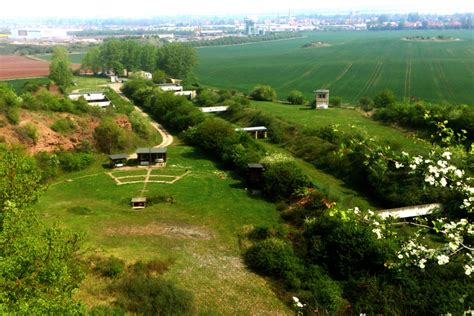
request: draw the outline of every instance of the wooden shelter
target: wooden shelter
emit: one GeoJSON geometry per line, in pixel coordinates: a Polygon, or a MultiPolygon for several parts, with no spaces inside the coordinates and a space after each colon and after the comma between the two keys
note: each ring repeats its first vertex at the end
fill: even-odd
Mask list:
{"type": "Polygon", "coordinates": [[[136,152],[138,161],[138,164],[144,166],[160,164],[165,164],[167,159],[167,147],[159,148],[151,147],[153,148],[138,148],[136,152]]]}
{"type": "Polygon", "coordinates": [[[257,163],[249,163],[247,167],[247,184],[250,189],[255,190],[259,190],[262,188],[263,182],[263,175],[265,171],[265,167],[261,164],[257,163]]]}
{"type": "Polygon", "coordinates": [[[133,209],[142,209],[146,207],[146,197],[136,197],[131,199],[131,205],[133,209]]]}
{"type": "Polygon", "coordinates": [[[241,131],[249,133],[253,135],[255,139],[258,139],[267,138],[267,128],[264,126],[256,126],[256,127],[236,128],[235,131],[239,132],[241,131]]]}
{"type": "Polygon", "coordinates": [[[320,90],[315,90],[316,108],[319,109],[328,109],[329,105],[329,90],[323,89],[318,89],[320,90]]]}
{"type": "Polygon", "coordinates": [[[126,154],[112,154],[114,155],[109,155],[109,158],[111,162],[111,167],[113,168],[117,168],[122,167],[126,165],[128,160],[128,155],[126,154]]]}

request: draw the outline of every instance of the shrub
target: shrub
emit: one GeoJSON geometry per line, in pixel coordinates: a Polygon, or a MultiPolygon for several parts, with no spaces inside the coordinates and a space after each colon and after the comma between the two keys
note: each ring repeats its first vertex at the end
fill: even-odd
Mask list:
{"type": "Polygon", "coordinates": [[[11,124],[16,125],[19,123],[20,119],[20,113],[19,108],[15,107],[11,107],[7,109],[5,114],[8,120],[11,124]]]}
{"type": "Polygon", "coordinates": [[[374,106],[374,102],[371,98],[367,96],[362,96],[364,97],[361,97],[358,103],[359,106],[362,107],[363,110],[368,111],[372,110],[374,106]]]}
{"type": "Polygon", "coordinates": [[[194,310],[193,295],[189,291],[178,288],[172,282],[156,278],[148,277],[141,275],[132,275],[121,280],[117,287],[121,294],[117,300],[119,306],[133,313],[147,315],[194,315],[194,310]]]}
{"type": "Polygon", "coordinates": [[[127,314],[124,310],[118,307],[113,307],[101,305],[102,306],[97,306],[92,308],[89,312],[88,314],[92,316],[126,316],[127,314]]]}
{"type": "Polygon", "coordinates": [[[262,191],[265,196],[273,200],[285,199],[290,197],[299,189],[310,186],[309,180],[296,165],[294,162],[288,161],[284,162],[278,162],[269,164],[266,166],[266,170],[264,174],[264,183],[262,191]]]}
{"type": "Polygon", "coordinates": [[[110,257],[106,259],[99,260],[96,264],[95,270],[97,271],[103,276],[115,278],[121,275],[125,269],[125,265],[124,261],[118,258],[114,257],[110,257]]]}
{"type": "Polygon", "coordinates": [[[93,160],[93,155],[86,153],[78,153],[80,152],[72,153],[63,153],[59,154],[59,160],[61,168],[65,171],[71,172],[72,171],[78,171],[82,170],[86,168],[91,164],[93,160]]]}
{"type": "Polygon", "coordinates": [[[333,107],[340,107],[342,104],[342,100],[341,98],[337,96],[332,96],[334,97],[331,97],[330,101],[330,105],[333,107]]]}
{"type": "Polygon", "coordinates": [[[287,97],[287,101],[291,104],[296,105],[302,105],[304,102],[304,97],[301,91],[295,90],[290,93],[291,94],[287,97]]]}
{"type": "Polygon", "coordinates": [[[126,146],[126,138],[125,131],[120,127],[112,120],[105,120],[98,126],[97,126],[94,132],[94,138],[96,142],[97,147],[101,152],[109,154],[116,149],[124,149],[126,146]]]}
{"type": "Polygon", "coordinates": [[[152,79],[154,83],[159,84],[166,83],[168,77],[170,77],[162,70],[158,69],[154,71],[152,75],[152,79]]]}
{"type": "Polygon", "coordinates": [[[220,100],[220,95],[215,92],[209,89],[204,89],[200,91],[195,100],[196,104],[203,107],[216,106],[217,104],[220,100]]]}
{"type": "Polygon", "coordinates": [[[66,117],[65,118],[57,120],[51,127],[52,130],[61,134],[66,135],[72,132],[76,129],[76,125],[70,118],[66,117]]]}
{"type": "Polygon", "coordinates": [[[25,141],[32,142],[30,143],[36,144],[38,140],[38,134],[36,126],[31,123],[26,123],[16,129],[17,134],[25,141]]]}
{"type": "Polygon", "coordinates": [[[374,105],[379,108],[382,108],[390,106],[395,104],[396,100],[395,94],[390,90],[389,89],[385,89],[377,95],[375,96],[374,101],[374,105]]]}
{"type": "Polygon", "coordinates": [[[263,240],[269,238],[283,238],[285,237],[285,233],[284,229],[280,226],[276,227],[277,226],[266,227],[268,226],[257,226],[248,235],[249,239],[257,241],[263,240]]]}
{"type": "Polygon", "coordinates": [[[253,270],[268,276],[272,276],[282,278],[290,274],[301,270],[301,264],[298,258],[294,255],[292,246],[283,240],[276,238],[271,238],[258,242],[247,250],[244,255],[244,259],[247,265],[253,270]]]}
{"type": "Polygon", "coordinates": [[[265,85],[257,85],[253,90],[250,95],[251,98],[258,101],[271,101],[275,100],[277,96],[275,91],[271,86],[265,85]]]}

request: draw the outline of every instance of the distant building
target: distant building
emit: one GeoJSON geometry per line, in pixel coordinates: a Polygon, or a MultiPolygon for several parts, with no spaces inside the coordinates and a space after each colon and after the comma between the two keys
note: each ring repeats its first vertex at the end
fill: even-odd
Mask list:
{"type": "Polygon", "coordinates": [[[315,90],[316,108],[319,109],[328,109],[329,105],[329,90],[321,89],[317,90],[315,90]]]}
{"type": "Polygon", "coordinates": [[[255,19],[251,18],[246,18],[245,21],[245,34],[249,36],[255,35],[256,34],[256,30],[255,27],[256,23],[255,19]]]}
{"type": "Polygon", "coordinates": [[[111,102],[103,92],[90,92],[88,93],[73,93],[69,95],[69,99],[73,100],[77,100],[81,98],[81,97],[85,99],[88,103],[89,105],[93,106],[97,106],[101,108],[104,108],[109,106],[113,106],[111,102]]]}
{"type": "Polygon", "coordinates": [[[128,154],[116,154],[112,155],[109,155],[109,158],[111,162],[111,167],[114,168],[118,168],[123,167],[127,164],[128,158],[129,157],[128,154]]]}
{"type": "Polygon", "coordinates": [[[166,164],[167,158],[167,149],[166,147],[162,148],[158,148],[152,147],[154,148],[138,148],[136,152],[138,161],[138,164],[142,166],[157,165],[162,165],[166,164]]]}
{"type": "Polygon", "coordinates": [[[170,83],[166,83],[164,84],[157,84],[157,85],[161,90],[166,91],[173,91],[175,95],[184,96],[188,98],[190,100],[195,98],[197,94],[195,90],[184,90],[183,86],[176,84],[170,83]]]}
{"type": "Polygon", "coordinates": [[[67,30],[59,29],[12,29],[9,38],[17,40],[30,40],[49,39],[68,38],[67,30]]]}
{"type": "Polygon", "coordinates": [[[147,201],[146,197],[136,197],[131,199],[131,205],[133,209],[142,209],[146,207],[146,203],[147,201]]]}

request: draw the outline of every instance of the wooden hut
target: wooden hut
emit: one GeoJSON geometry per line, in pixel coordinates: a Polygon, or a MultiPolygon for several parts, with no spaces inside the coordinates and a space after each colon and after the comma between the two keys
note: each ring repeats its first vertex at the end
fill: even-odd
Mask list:
{"type": "Polygon", "coordinates": [[[255,139],[263,139],[267,138],[267,128],[264,126],[256,126],[256,127],[236,128],[235,131],[239,132],[241,131],[249,133],[253,135],[255,139]]]}
{"type": "Polygon", "coordinates": [[[263,175],[265,171],[265,167],[261,164],[257,163],[249,163],[247,167],[247,184],[250,189],[255,190],[261,190],[263,183],[263,175]]]}
{"type": "Polygon", "coordinates": [[[165,164],[167,159],[167,148],[165,147],[163,148],[138,148],[136,152],[137,154],[138,164],[144,166],[160,164],[165,164]]]}
{"type": "Polygon", "coordinates": [[[112,155],[109,155],[109,159],[111,163],[111,167],[113,168],[117,168],[122,167],[126,165],[128,160],[128,155],[126,154],[116,154],[112,155]]]}
{"type": "Polygon", "coordinates": [[[142,209],[146,207],[146,197],[136,197],[131,199],[131,205],[133,209],[142,209]]]}

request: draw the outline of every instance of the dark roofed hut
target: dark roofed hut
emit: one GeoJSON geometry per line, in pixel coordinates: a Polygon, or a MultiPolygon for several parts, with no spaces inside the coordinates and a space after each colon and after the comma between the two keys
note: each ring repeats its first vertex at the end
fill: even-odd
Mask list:
{"type": "Polygon", "coordinates": [[[167,159],[167,148],[165,147],[163,148],[138,148],[136,152],[137,154],[138,164],[143,166],[161,164],[165,164],[167,159]]]}
{"type": "Polygon", "coordinates": [[[109,155],[109,158],[111,162],[111,167],[113,168],[117,168],[122,167],[126,165],[128,160],[128,155],[126,154],[116,154],[112,155],[109,155]]]}
{"type": "Polygon", "coordinates": [[[249,188],[253,190],[257,190],[257,191],[262,189],[263,181],[263,175],[265,171],[265,167],[261,164],[257,163],[249,163],[247,167],[247,183],[249,188]]]}

